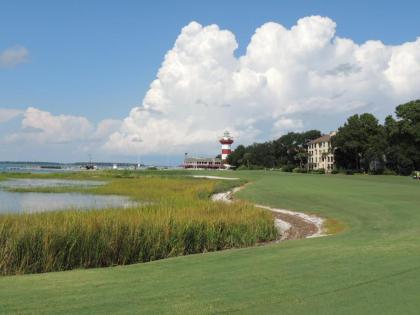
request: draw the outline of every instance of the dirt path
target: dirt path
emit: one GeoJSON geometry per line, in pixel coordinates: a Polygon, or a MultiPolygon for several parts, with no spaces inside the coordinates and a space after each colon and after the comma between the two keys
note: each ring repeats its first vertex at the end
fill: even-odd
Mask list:
{"type": "MultiPolygon", "coordinates": [[[[306,213],[292,211],[284,209],[279,209],[261,205],[255,205],[257,207],[268,210],[274,213],[275,219],[275,224],[281,235],[280,241],[324,236],[323,227],[324,219],[317,216],[305,214],[306,213]]],[[[234,193],[235,193],[244,187],[242,186],[226,192],[214,194],[211,198],[213,201],[232,202],[234,193]]]]}
{"type": "Polygon", "coordinates": [[[324,219],[312,215],[308,215],[304,213],[298,212],[282,209],[273,208],[265,206],[259,205],[255,205],[257,207],[268,210],[274,213],[275,220],[279,220],[288,223],[290,227],[287,229],[279,229],[282,235],[281,240],[287,240],[307,238],[311,238],[315,237],[326,236],[323,232],[323,227],[324,219]]]}
{"type": "Polygon", "coordinates": [[[239,178],[225,177],[215,176],[199,175],[191,175],[192,177],[197,178],[215,179],[228,180],[239,180],[239,178]]]}

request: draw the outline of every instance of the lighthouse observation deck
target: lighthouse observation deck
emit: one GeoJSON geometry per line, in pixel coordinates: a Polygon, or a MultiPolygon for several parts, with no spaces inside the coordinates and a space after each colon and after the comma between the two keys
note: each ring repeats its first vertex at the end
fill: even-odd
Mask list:
{"type": "Polygon", "coordinates": [[[230,135],[229,131],[225,131],[223,136],[221,138],[220,136],[219,142],[222,144],[232,144],[234,141],[232,136],[230,135]]]}

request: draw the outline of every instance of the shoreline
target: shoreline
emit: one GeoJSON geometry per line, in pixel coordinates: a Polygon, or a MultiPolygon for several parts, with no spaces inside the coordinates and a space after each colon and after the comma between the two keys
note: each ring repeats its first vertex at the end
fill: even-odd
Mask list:
{"type": "MultiPolygon", "coordinates": [[[[328,235],[324,233],[324,225],[325,219],[317,216],[295,211],[285,209],[275,208],[254,203],[255,207],[267,210],[274,214],[274,223],[281,236],[278,241],[292,240],[297,239],[322,237],[328,235]]],[[[244,188],[244,186],[239,186],[225,192],[213,194],[210,200],[217,202],[226,202],[228,203],[233,202],[234,194],[244,188]]],[[[214,177],[209,177],[201,176],[201,178],[205,178],[214,179],[214,177]]],[[[220,180],[224,178],[216,178],[220,180]]]]}

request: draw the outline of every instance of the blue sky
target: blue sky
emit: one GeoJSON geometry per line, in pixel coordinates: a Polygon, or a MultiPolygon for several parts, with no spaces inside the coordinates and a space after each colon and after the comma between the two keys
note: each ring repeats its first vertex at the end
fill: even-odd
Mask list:
{"type": "MultiPolygon", "coordinates": [[[[351,38],[357,45],[372,39],[381,41],[386,45],[399,45],[406,42],[414,42],[420,34],[420,3],[416,1],[208,1],[13,1],[0,0],[0,53],[11,47],[24,47],[29,52],[26,61],[12,67],[0,67],[0,108],[27,110],[29,106],[56,115],[83,116],[93,124],[97,124],[106,119],[121,120],[127,117],[134,106],[140,105],[163,60],[165,53],[172,48],[183,27],[195,20],[204,26],[214,24],[233,33],[239,46],[234,55],[243,56],[255,30],[266,22],[274,21],[290,29],[298,20],[306,16],[317,15],[329,17],[337,24],[336,35],[343,38],[351,38]]],[[[2,145],[0,160],[11,159],[76,160],[81,159],[87,154],[80,150],[80,154],[74,153],[80,147],[77,141],[64,141],[59,144],[44,144],[35,146],[16,140],[2,145]],[[70,156],[65,150],[72,151],[70,156]]],[[[1,134],[13,133],[20,128],[20,117],[0,123],[1,134]]],[[[97,152],[98,159],[131,159],[137,154],[114,151],[111,153],[97,152]]],[[[160,161],[166,153],[145,150],[145,155],[160,161]]],[[[265,138],[270,139],[270,134],[262,132],[258,139],[265,138]]],[[[344,112],[340,117],[341,121],[347,116],[344,112]]],[[[302,113],[300,117],[307,117],[309,113],[302,113]]],[[[179,153],[167,153],[172,157],[179,153]]],[[[196,149],[198,154],[205,150],[196,149]]]]}

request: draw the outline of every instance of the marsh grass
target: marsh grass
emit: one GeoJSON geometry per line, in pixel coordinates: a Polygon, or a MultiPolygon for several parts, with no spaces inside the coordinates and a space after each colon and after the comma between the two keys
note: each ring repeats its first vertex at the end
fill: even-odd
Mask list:
{"type": "MultiPolygon", "coordinates": [[[[136,208],[81,211],[74,210],[26,214],[0,215],[0,271],[2,275],[44,272],[129,264],[171,257],[254,245],[259,242],[271,241],[277,237],[271,214],[256,208],[247,202],[237,202],[229,204],[211,202],[208,198],[213,192],[230,188],[238,183],[229,183],[198,179],[175,177],[145,176],[141,177],[114,177],[107,185],[85,189],[70,188],[74,191],[102,194],[121,194],[146,203],[136,208]]],[[[45,192],[52,192],[45,188],[41,188],[45,192]]],[[[60,193],[67,188],[60,187],[60,193]]]]}

